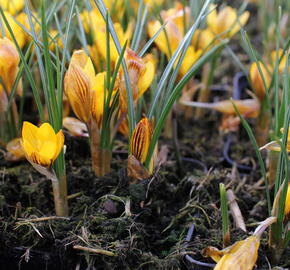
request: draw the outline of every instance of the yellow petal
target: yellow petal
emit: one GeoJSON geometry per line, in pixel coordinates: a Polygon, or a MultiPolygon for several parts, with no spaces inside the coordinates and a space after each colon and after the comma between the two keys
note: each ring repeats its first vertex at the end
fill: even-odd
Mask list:
{"type": "Polygon", "coordinates": [[[261,75],[260,74],[257,63],[255,62],[251,64],[250,71],[250,79],[255,93],[261,101],[263,100],[266,93],[266,91],[265,86],[268,88],[269,87],[271,82],[271,78],[266,68],[262,62],[259,62],[259,65],[265,81],[265,85],[261,75]]]}
{"type": "Polygon", "coordinates": [[[56,139],[57,143],[55,153],[53,157],[53,161],[54,160],[58,157],[60,153],[63,148],[64,142],[64,135],[61,129],[56,135],[56,139]]]}
{"type": "Polygon", "coordinates": [[[285,218],[288,217],[290,217],[290,182],[288,182],[288,186],[286,198],[285,203],[285,207],[284,212],[285,218]]]}
{"type": "MultiPolygon", "coordinates": [[[[17,50],[15,46],[8,38],[4,37],[2,40],[0,37],[0,72],[3,83],[5,87],[9,94],[11,92],[18,72],[19,56],[17,50]]],[[[21,87],[21,83],[17,86],[21,87]]]]}
{"type": "Polygon", "coordinates": [[[139,99],[147,89],[148,89],[152,82],[154,78],[155,74],[155,60],[152,54],[149,54],[144,58],[145,62],[145,67],[146,71],[141,75],[139,81],[138,80],[138,85],[139,91],[137,99],[139,99]]]}
{"type": "Polygon", "coordinates": [[[217,21],[217,34],[219,34],[227,32],[233,26],[237,19],[237,15],[236,11],[232,8],[228,6],[227,6],[221,10],[218,14],[217,21]]]}
{"type": "Polygon", "coordinates": [[[211,4],[209,7],[209,9],[210,13],[208,14],[206,18],[207,22],[207,24],[210,30],[215,34],[217,34],[218,33],[217,28],[217,14],[216,5],[211,4]]]}
{"type": "Polygon", "coordinates": [[[180,71],[181,76],[184,76],[187,72],[198,59],[201,55],[202,54],[202,50],[195,51],[193,47],[191,46],[189,46],[187,50],[181,65],[180,69],[179,73],[180,71]]]}
{"type": "Polygon", "coordinates": [[[192,45],[193,45],[195,49],[208,50],[213,45],[214,37],[213,33],[208,28],[203,30],[197,29],[195,32],[192,41],[192,45]]]}
{"type": "Polygon", "coordinates": [[[19,159],[25,157],[25,153],[23,147],[22,148],[21,138],[17,138],[7,143],[6,148],[7,151],[13,154],[13,156],[17,159],[19,159]]]}
{"type": "Polygon", "coordinates": [[[104,87],[105,85],[105,80],[106,72],[101,72],[103,73],[98,73],[95,77],[92,89],[93,90],[92,97],[91,108],[93,117],[95,118],[97,123],[98,123],[99,128],[100,128],[102,121],[103,114],[104,108],[104,91],[106,91],[104,87]]]}
{"type": "Polygon", "coordinates": [[[250,14],[247,10],[246,12],[245,12],[239,17],[238,17],[237,21],[232,29],[229,34],[230,37],[236,34],[240,29],[242,27],[246,24],[249,18],[250,14]]]}
{"type": "Polygon", "coordinates": [[[15,14],[24,8],[24,0],[0,0],[0,6],[4,11],[8,11],[9,13],[13,15],[15,14]]]}
{"type": "Polygon", "coordinates": [[[215,270],[252,270],[256,262],[258,255],[258,251],[260,244],[260,243],[259,239],[255,236],[251,236],[246,239],[238,242],[234,244],[230,250],[220,259],[214,269],[215,270]]]}
{"type": "Polygon", "coordinates": [[[231,115],[236,115],[235,109],[232,103],[234,103],[240,113],[245,117],[251,118],[255,118],[258,116],[260,108],[260,104],[258,100],[256,99],[248,99],[244,100],[226,100],[214,103],[212,105],[214,109],[224,114],[231,115]]]}
{"type": "MultiPolygon", "coordinates": [[[[26,42],[26,35],[24,31],[16,22],[23,24],[20,20],[19,22],[19,18],[22,18],[22,14],[21,16],[19,15],[15,17],[13,17],[10,13],[6,12],[4,12],[6,18],[11,28],[16,39],[18,44],[22,49],[26,42]]],[[[5,32],[5,36],[11,40],[13,40],[10,33],[8,29],[5,24],[4,28],[5,32]]],[[[0,30],[0,38],[2,34],[0,30]]],[[[4,25],[4,22],[3,23],[4,25]]]]}
{"type": "Polygon", "coordinates": [[[31,146],[32,147],[36,149],[37,147],[37,140],[36,136],[38,128],[34,125],[29,122],[25,121],[24,121],[22,129],[22,139],[29,143],[31,146]]]}

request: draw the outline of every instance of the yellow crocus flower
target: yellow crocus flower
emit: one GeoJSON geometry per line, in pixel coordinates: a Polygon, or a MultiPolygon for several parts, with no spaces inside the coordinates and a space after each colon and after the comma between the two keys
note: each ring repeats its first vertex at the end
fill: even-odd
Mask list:
{"type": "Polygon", "coordinates": [[[14,15],[20,11],[24,8],[24,0],[0,0],[0,6],[4,11],[8,11],[10,14],[14,15]]]}
{"type": "MultiPolygon", "coordinates": [[[[184,16],[186,16],[186,21],[187,19],[188,7],[185,7],[185,15],[184,14],[184,10],[182,5],[179,2],[175,7],[166,11],[162,11],[161,15],[163,19],[166,24],[165,31],[162,31],[154,41],[159,49],[166,55],[169,60],[173,54],[184,37],[184,16]]],[[[201,55],[202,51],[198,49],[196,50],[194,46],[189,46],[180,68],[180,75],[182,76],[186,74],[186,73],[201,55]]],[[[151,38],[156,34],[161,27],[161,23],[158,21],[151,21],[148,25],[148,33],[151,38]]]]}
{"type": "MultiPolygon", "coordinates": [[[[16,21],[26,27],[27,25],[25,19],[26,15],[23,13],[20,14],[14,17],[8,12],[4,12],[6,18],[12,30],[15,37],[20,48],[23,48],[26,42],[27,38],[27,36],[25,32],[16,22],[16,21]]],[[[12,37],[6,25],[2,19],[2,24],[5,32],[5,36],[11,40],[12,40],[12,37]]],[[[2,35],[1,30],[0,32],[0,38],[2,35]]]]}
{"type": "MultiPolygon", "coordinates": [[[[79,119],[85,123],[88,124],[92,116],[100,128],[102,121],[104,105],[104,97],[105,91],[108,91],[104,87],[106,72],[96,74],[94,68],[93,64],[90,58],[86,54],[83,50],[79,50],[74,52],[67,72],[65,76],[64,87],[65,92],[71,106],[74,112],[79,119]]],[[[114,97],[115,92],[113,92],[114,97]]]]}
{"type": "MultiPolygon", "coordinates": [[[[104,23],[98,27],[95,28],[95,43],[97,47],[98,51],[102,58],[103,59],[105,60],[107,56],[106,41],[106,26],[104,23]]],[[[132,24],[129,24],[129,25],[126,31],[124,31],[120,23],[114,23],[114,28],[117,34],[120,44],[121,47],[123,47],[126,41],[129,41],[132,35],[132,24]]],[[[109,40],[110,44],[110,55],[111,63],[114,65],[117,61],[119,54],[116,47],[111,35],[109,40]]]]}
{"type": "Polygon", "coordinates": [[[224,7],[223,9],[218,12],[217,13],[216,7],[215,5],[211,5],[209,9],[209,10],[213,10],[207,17],[207,23],[208,27],[214,35],[218,35],[222,38],[229,38],[231,37],[239,31],[241,27],[245,25],[248,20],[250,15],[248,11],[245,12],[239,16],[238,17],[237,10],[229,6],[224,7]]]}
{"type": "MultiPolygon", "coordinates": [[[[283,49],[279,49],[278,52],[278,60],[280,60],[278,68],[279,73],[280,73],[284,72],[286,64],[286,55],[285,53],[283,57],[282,56],[283,54],[283,49]],[[280,59],[281,57],[282,57],[282,59],[280,59]]],[[[273,68],[274,68],[276,61],[276,50],[275,50],[271,52],[271,59],[273,68]]],[[[289,66],[289,70],[290,72],[290,68],[289,66]]]]}
{"type": "Polygon", "coordinates": [[[210,49],[214,42],[213,42],[215,38],[213,33],[210,31],[211,30],[207,28],[202,30],[201,29],[197,29],[193,35],[192,44],[197,51],[199,49],[204,51],[210,49]]]}
{"type": "Polygon", "coordinates": [[[249,73],[252,86],[255,92],[255,93],[261,102],[263,100],[266,93],[266,88],[269,88],[270,86],[271,81],[271,77],[265,66],[262,62],[259,61],[259,65],[262,73],[263,74],[263,78],[262,77],[259,71],[258,66],[256,62],[252,63],[251,68],[250,66],[250,71],[249,73]],[[263,79],[264,78],[265,82],[265,85],[263,79]]]}
{"type": "Polygon", "coordinates": [[[42,124],[39,128],[29,122],[24,121],[22,131],[22,144],[25,154],[26,158],[31,162],[40,165],[44,167],[50,167],[55,160],[58,156],[62,149],[64,144],[64,136],[61,130],[56,134],[55,132],[49,123],[42,124]]]}
{"type": "MultiPolygon", "coordinates": [[[[12,90],[13,86],[19,70],[18,65],[20,60],[19,55],[15,46],[13,42],[8,39],[9,38],[4,37],[2,40],[0,37],[0,76],[3,84],[8,95],[9,95],[12,90]]],[[[22,82],[20,81],[17,87],[17,92],[20,96],[22,93],[22,82]]],[[[1,83],[0,88],[0,92],[3,91],[3,87],[1,83]]]]}
{"type": "Polygon", "coordinates": [[[76,116],[82,121],[86,123],[89,121],[91,115],[90,108],[92,82],[94,81],[95,74],[94,68],[91,59],[87,56],[83,50],[79,50],[74,52],[68,69],[65,76],[64,83],[64,87],[65,93],[76,116]]]}
{"type": "MultiPolygon", "coordinates": [[[[155,61],[152,54],[150,54],[143,58],[139,57],[135,52],[130,49],[127,49],[125,57],[126,62],[132,89],[133,101],[136,102],[144,93],[149,87],[152,82],[155,75],[155,61]]],[[[120,93],[120,109],[123,113],[127,112],[127,96],[126,85],[124,75],[121,67],[118,74],[118,85],[120,93]]]]}

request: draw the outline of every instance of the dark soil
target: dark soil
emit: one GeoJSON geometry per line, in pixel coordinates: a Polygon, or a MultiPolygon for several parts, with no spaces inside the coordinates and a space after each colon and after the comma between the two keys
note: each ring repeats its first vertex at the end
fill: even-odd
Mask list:
{"type": "MultiPolygon", "coordinates": [[[[125,173],[126,144],[118,140],[114,154],[111,175],[100,179],[95,177],[91,170],[88,147],[86,140],[67,137],[67,175],[70,194],[82,192],[70,200],[70,216],[68,220],[56,219],[40,222],[28,222],[34,218],[54,215],[50,182],[33,170],[27,162],[9,163],[1,160],[0,206],[1,211],[0,254],[0,269],[26,269],[192,269],[183,256],[188,253],[197,260],[213,263],[208,259],[204,259],[201,255],[202,249],[209,245],[221,247],[221,218],[219,208],[219,183],[224,183],[235,191],[242,212],[248,224],[263,220],[266,216],[265,196],[261,190],[252,187],[260,178],[257,168],[247,173],[239,172],[231,167],[223,158],[223,136],[218,133],[219,120],[215,114],[209,114],[206,121],[198,122],[183,120],[180,125],[179,144],[180,155],[183,157],[182,168],[178,166],[173,146],[164,139],[159,145],[165,145],[170,149],[167,161],[156,173],[152,179],[129,185],[125,173]],[[73,249],[75,245],[103,249],[111,252],[116,256],[96,255],[73,249]],[[187,245],[184,239],[191,224],[196,224],[192,240],[187,245]]],[[[254,153],[246,136],[242,130],[239,135],[234,135],[230,155],[238,163],[246,162],[248,166],[253,166],[254,153]]],[[[233,228],[232,233],[232,241],[245,238],[246,234],[233,228]]],[[[264,247],[267,243],[262,243],[259,267],[266,267],[264,247]]],[[[289,258],[284,257],[280,264],[281,265],[289,264],[289,258]]],[[[207,269],[195,265],[193,269],[207,269]]],[[[249,226],[249,231],[255,229],[249,226]]]]}

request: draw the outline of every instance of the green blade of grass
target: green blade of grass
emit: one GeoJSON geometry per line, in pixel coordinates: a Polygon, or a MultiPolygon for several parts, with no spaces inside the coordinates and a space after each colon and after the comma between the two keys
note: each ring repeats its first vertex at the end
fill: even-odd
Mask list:
{"type": "Polygon", "coordinates": [[[198,71],[203,64],[210,59],[213,54],[223,46],[224,46],[224,41],[217,46],[213,48],[203,55],[190,69],[178,83],[174,88],[171,94],[168,99],[167,99],[165,104],[158,119],[157,119],[152,138],[150,144],[147,156],[145,163],[145,166],[148,167],[154,151],[154,149],[160,135],[166,119],[174,103],[180,94],[183,88],[187,83],[198,71]]]}

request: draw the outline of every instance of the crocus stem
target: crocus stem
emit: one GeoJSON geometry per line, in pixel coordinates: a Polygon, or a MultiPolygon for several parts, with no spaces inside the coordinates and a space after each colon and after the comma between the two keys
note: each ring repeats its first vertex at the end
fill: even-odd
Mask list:
{"type": "MultiPolygon", "coordinates": [[[[200,103],[203,102],[208,102],[210,93],[210,88],[209,88],[213,81],[214,77],[214,71],[215,69],[218,56],[219,55],[217,55],[213,57],[210,63],[205,64],[204,68],[203,69],[202,76],[203,82],[205,86],[204,87],[200,89],[198,100],[200,103]]],[[[204,110],[198,108],[196,111],[195,118],[198,119],[203,116],[204,112],[204,110]]]]}
{"type": "Polygon", "coordinates": [[[266,144],[268,140],[269,129],[270,123],[270,117],[269,110],[264,110],[264,106],[262,106],[262,109],[259,115],[256,128],[256,138],[257,142],[260,147],[266,144]]]}
{"type": "Polygon", "coordinates": [[[64,176],[59,177],[59,179],[52,179],[53,194],[54,198],[55,210],[57,216],[64,216],[64,217],[68,216],[68,208],[67,189],[67,182],[66,175],[62,175],[64,176]]]}
{"type": "Polygon", "coordinates": [[[269,182],[269,186],[272,187],[275,183],[277,167],[279,158],[279,152],[270,150],[269,155],[269,176],[268,180],[269,182]]]}
{"type": "Polygon", "coordinates": [[[100,131],[96,122],[97,121],[91,120],[89,124],[88,125],[88,129],[90,137],[91,159],[92,157],[92,167],[97,177],[101,177],[105,175],[110,173],[111,156],[111,152],[109,149],[100,147],[100,131]]]}

